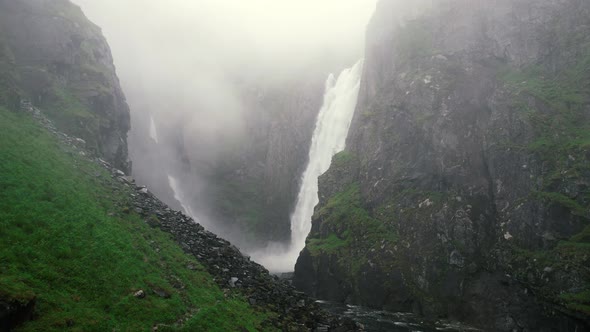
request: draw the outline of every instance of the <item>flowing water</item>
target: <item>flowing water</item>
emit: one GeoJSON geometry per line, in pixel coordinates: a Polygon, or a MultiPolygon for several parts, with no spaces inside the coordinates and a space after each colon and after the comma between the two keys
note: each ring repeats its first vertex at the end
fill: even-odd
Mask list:
{"type": "Polygon", "coordinates": [[[149,132],[150,136],[156,143],[156,144],[160,143],[158,141],[158,136],[156,127],[155,122],[153,116],[150,115],[150,125],[149,132]]]}
{"type": "Polygon", "coordinates": [[[408,313],[398,313],[374,310],[359,306],[348,305],[325,301],[318,301],[319,304],[326,310],[334,314],[350,318],[362,324],[367,332],[378,332],[382,331],[397,332],[433,332],[437,331],[460,332],[475,332],[480,330],[464,325],[460,323],[442,320],[434,321],[428,321],[421,317],[408,313]]]}
{"type": "Polygon", "coordinates": [[[185,200],[181,192],[180,192],[178,184],[176,178],[172,177],[173,176],[168,175],[168,179],[170,187],[173,191],[174,195],[174,198],[180,203],[184,213],[198,222],[198,220],[196,216],[189,205],[185,203],[185,200]]]}
{"type": "Polygon", "coordinates": [[[251,253],[253,259],[263,265],[272,272],[283,272],[292,271],[299,254],[305,245],[305,240],[311,229],[311,220],[315,206],[319,203],[318,192],[318,177],[328,170],[333,156],[344,149],[347,135],[357,103],[363,64],[362,59],[352,67],[341,72],[337,79],[331,73],[326,82],[323,104],[319,112],[311,143],[308,165],[303,175],[295,209],[291,217],[291,242],[289,246],[278,245],[272,245],[262,251],[251,253]]]}

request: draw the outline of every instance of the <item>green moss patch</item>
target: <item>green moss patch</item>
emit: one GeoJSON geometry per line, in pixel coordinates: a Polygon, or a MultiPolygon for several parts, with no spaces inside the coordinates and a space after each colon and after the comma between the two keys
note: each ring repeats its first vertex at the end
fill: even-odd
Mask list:
{"type": "Polygon", "coordinates": [[[567,307],[576,311],[579,311],[587,315],[590,315],[590,290],[580,291],[582,292],[572,293],[568,293],[560,295],[560,297],[564,302],[567,307]]]}
{"type": "Polygon", "coordinates": [[[514,103],[513,108],[521,113],[524,119],[533,127],[534,136],[526,146],[521,147],[523,152],[533,154],[544,162],[543,167],[542,187],[540,192],[533,194],[534,198],[567,208],[575,215],[585,217],[589,216],[590,191],[582,192],[572,196],[564,189],[566,184],[582,181],[590,176],[590,123],[587,114],[587,106],[590,102],[590,46],[584,51],[571,66],[558,72],[553,72],[539,65],[533,65],[520,69],[504,67],[499,72],[499,77],[513,95],[514,103]]]}
{"type": "Polygon", "coordinates": [[[350,271],[349,276],[356,277],[362,265],[368,262],[368,254],[372,249],[381,250],[382,245],[391,246],[397,243],[398,235],[396,230],[373,218],[370,214],[362,205],[359,184],[353,184],[348,189],[335,195],[317,213],[314,218],[321,218],[320,234],[313,234],[308,238],[307,247],[311,254],[315,256],[322,254],[337,255],[341,264],[350,271]]]}
{"type": "Polygon", "coordinates": [[[565,271],[580,275],[585,278],[590,255],[590,225],[580,233],[567,240],[560,241],[556,247],[550,250],[539,250],[533,251],[520,248],[512,244],[508,248],[510,254],[506,256],[510,273],[529,288],[534,290],[536,294],[547,301],[562,305],[568,310],[586,315],[590,314],[590,300],[588,290],[590,286],[583,278],[577,287],[583,290],[572,292],[569,288],[561,289],[559,288],[572,286],[556,286],[546,282],[547,274],[565,271]]]}
{"type": "Polygon", "coordinates": [[[576,201],[562,194],[554,192],[534,192],[533,196],[544,201],[562,206],[570,210],[574,214],[578,216],[587,217],[588,213],[586,208],[585,208],[576,201]]]}
{"type": "Polygon", "coordinates": [[[324,253],[330,254],[338,252],[338,250],[348,245],[348,232],[344,235],[346,239],[342,239],[334,234],[330,234],[327,238],[323,239],[310,239],[307,244],[307,248],[311,254],[315,256],[324,253]]]}
{"type": "Polygon", "coordinates": [[[344,167],[352,162],[356,160],[357,157],[352,153],[348,151],[345,150],[340,152],[333,156],[331,164],[331,167],[338,168],[344,167]]]}

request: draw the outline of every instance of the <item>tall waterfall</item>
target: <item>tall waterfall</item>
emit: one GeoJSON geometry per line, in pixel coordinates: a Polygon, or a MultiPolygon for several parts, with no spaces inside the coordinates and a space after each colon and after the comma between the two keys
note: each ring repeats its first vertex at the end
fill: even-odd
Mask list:
{"type": "Polygon", "coordinates": [[[299,254],[304,247],[306,238],[311,229],[311,220],[315,206],[319,203],[318,190],[318,177],[328,170],[333,156],[345,148],[345,142],[357,102],[363,63],[362,59],[351,68],[346,69],[336,78],[331,73],[326,82],[323,104],[317,119],[309,154],[309,162],[303,175],[295,209],[291,217],[291,245],[287,248],[282,248],[278,245],[272,246],[263,251],[252,253],[252,257],[272,272],[283,272],[292,271],[299,254]]]}

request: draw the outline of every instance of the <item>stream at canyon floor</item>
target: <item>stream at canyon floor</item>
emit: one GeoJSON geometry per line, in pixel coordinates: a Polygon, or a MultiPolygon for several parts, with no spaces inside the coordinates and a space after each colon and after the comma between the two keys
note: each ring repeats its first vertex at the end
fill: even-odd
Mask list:
{"type": "Polygon", "coordinates": [[[407,332],[411,331],[416,332],[433,332],[437,331],[460,332],[474,332],[480,330],[455,322],[441,320],[433,322],[428,321],[421,317],[408,313],[398,313],[375,310],[364,307],[344,304],[326,301],[317,301],[325,310],[337,315],[350,318],[362,324],[367,332],[387,331],[394,332],[407,332]]]}

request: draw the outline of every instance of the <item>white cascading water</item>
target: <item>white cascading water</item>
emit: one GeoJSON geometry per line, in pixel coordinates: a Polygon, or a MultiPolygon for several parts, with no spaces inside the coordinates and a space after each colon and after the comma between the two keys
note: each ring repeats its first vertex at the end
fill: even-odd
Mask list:
{"type": "Polygon", "coordinates": [[[277,245],[270,246],[264,250],[252,253],[252,258],[263,265],[272,272],[287,272],[292,271],[300,252],[304,248],[306,239],[311,229],[311,221],[314,210],[319,201],[318,192],[318,177],[328,170],[333,156],[345,148],[345,143],[356,106],[359,92],[363,60],[359,60],[352,68],[346,69],[336,78],[331,74],[327,79],[323,104],[317,119],[309,154],[309,162],[303,176],[295,210],[291,216],[291,245],[287,248],[277,245]]]}
{"type": "Polygon", "coordinates": [[[193,219],[198,222],[198,221],[190,206],[184,203],[184,199],[179,189],[177,181],[174,177],[168,175],[168,179],[170,187],[173,191],[174,195],[174,198],[180,203],[182,208],[183,208],[185,214],[193,219]]]}
{"type": "Polygon", "coordinates": [[[158,144],[158,138],[157,131],[155,123],[153,116],[150,115],[150,124],[149,133],[151,138],[158,144]]]}

